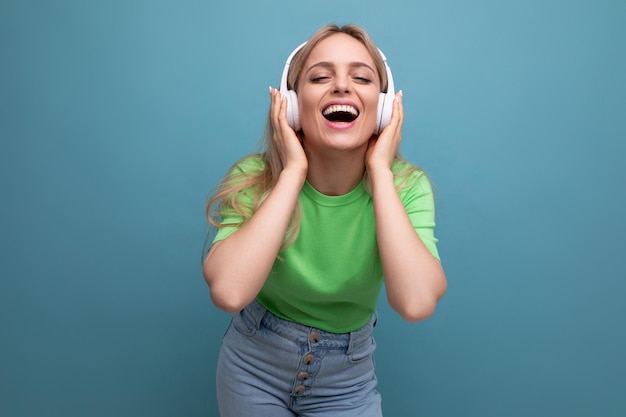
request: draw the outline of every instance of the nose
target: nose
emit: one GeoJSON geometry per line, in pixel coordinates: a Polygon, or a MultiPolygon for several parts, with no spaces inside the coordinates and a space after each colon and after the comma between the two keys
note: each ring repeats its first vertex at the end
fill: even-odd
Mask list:
{"type": "Polygon", "coordinates": [[[340,94],[349,93],[350,91],[349,78],[347,74],[336,74],[335,79],[335,81],[333,87],[333,93],[340,94]]]}

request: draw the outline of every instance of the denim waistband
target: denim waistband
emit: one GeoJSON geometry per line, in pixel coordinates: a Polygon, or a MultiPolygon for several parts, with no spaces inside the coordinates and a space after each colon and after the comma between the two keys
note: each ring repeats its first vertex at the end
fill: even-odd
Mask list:
{"type": "Polygon", "coordinates": [[[377,315],[375,312],[368,322],[360,328],[347,333],[332,333],[317,328],[286,320],[278,317],[269,311],[261,304],[256,299],[244,309],[245,312],[254,323],[257,329],[263,327],[285,338],[296,342],[300,341],[305,342],[310,339],[310,335],[314,333],[318,334],[320,339],[316,343],[320,348],[345,349],[349,354],[355,346],[371,339],[373,330],[377,321],[377,315]]]}

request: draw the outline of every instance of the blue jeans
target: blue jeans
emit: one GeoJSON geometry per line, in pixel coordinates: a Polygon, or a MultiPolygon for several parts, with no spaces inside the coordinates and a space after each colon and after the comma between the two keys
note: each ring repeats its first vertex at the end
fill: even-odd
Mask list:
{"type": "Polygon", "coordinates": [[[221,417],[382,417],[381,398],[376,389],[377,381],[374,371],[374,352],[376,347],[372,334],[376,321],[375,314],[364,327],[352,332],[343,334],[331,333],[281,319],[269,312],[255,300],[239,313],[235,314],[225,335],[220,352],[217,369],[217,398],[221,417]]]}

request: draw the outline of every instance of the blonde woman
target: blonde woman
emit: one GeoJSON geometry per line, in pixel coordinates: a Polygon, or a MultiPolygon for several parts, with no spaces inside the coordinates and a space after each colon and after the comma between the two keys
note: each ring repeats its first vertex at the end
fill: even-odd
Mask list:
{"type": "Polygon", "coordinates": [[[384,57],[364,30],[351,24],[341,27],[330,25],[320,29],[288,58],[280,90],[269,88],[270,104],[265,152],[244,158],[234,165],[207,206],[209,221],[219,229],[202,267],[215,306],[234,315],[224,338],[217,367],[217,395],[221,417],[356,416],[365,417],[382,416],[373,359],[375,344],[372,334],[376,321],[376,305],[383,282],[390,306],[410,323],[429,318],[446,289],[446,279],[439,260],[434,233],[434,204],[430,184],[424,173],[398,157],[403,119],[402,92],[394,93],[392,76],[384,57]]]}

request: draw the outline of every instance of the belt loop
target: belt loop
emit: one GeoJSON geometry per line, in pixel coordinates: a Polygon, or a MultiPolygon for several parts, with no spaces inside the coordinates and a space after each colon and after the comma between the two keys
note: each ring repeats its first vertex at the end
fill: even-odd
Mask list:
{"type": "Polygon", "coordinates": [[[359,341],[365,337],[371,336],[378,320],[378,314],[376,310],[372,315],[369,321],[362,327],[349,333],[349,341],[347,350],[345,354],[350,355],[353,351],[355,346],[359,341]]]}
{"type": "Polygon", "coordinates": [[[263,306],[255,299],[245,308],[252,317],[255,329],[258,330],[260,327],[261,322],[267,311],[267,309],[263,306]]]}
{"type": "Polygon", "coordinates": [[[349,333],[349,339],[346,355],[351,355],[353,351],[356,340],[356,331],[353,331],[349,333]]]}

